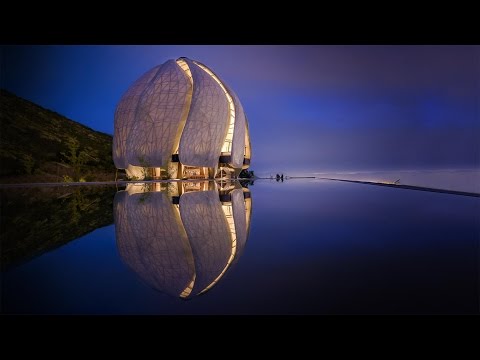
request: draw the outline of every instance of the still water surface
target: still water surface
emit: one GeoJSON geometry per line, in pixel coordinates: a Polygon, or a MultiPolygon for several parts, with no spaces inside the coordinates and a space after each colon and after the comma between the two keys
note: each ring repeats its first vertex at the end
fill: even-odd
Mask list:
{"type": "Polygon", "coordinates": [[[213,183],[184,184],[177,188],[167,184],[117,188],[109,186],[1,189],[2,213],[2,313],[32,314],[480,314],[479,276],[480,198],[313,179],[293,179],[283,182],[258,180],[244,188],[236,184],[224,184],[223,190],[213,183]]]}

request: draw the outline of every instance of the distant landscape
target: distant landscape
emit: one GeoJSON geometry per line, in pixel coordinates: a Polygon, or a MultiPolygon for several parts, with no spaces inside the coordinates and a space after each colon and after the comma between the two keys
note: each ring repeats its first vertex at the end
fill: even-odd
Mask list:
{"type": "Polygon", "coordinates": [[[0,89],[0,183],[64,182],[83,181],[114,181],[116,171],[112,158],[112,135],[96,131],[66,117],[21,98],[5,90],[0,89]]]}

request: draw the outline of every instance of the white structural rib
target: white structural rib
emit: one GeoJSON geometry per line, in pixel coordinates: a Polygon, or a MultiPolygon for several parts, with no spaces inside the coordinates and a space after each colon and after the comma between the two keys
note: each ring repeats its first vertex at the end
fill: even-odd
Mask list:
{"type": "Polygon", "coordinates": [[[159,167],[166,166],[171,160],[172,150],[175,145],[176,136],[179,128],[183,126],[186,117],[185,110],[190,104],[192,87],[191,82],[185,73],[174,60],[169,60],[162,65],[160,70],[150,82],[144,91],[138,103],[133,126],[128,138],[127,147],[127,159],[130,165],[148,167],[159,167]]]}
{"type": "Polygon", "coordinates": [[[242,168],[245,151],[245,138],[246,126],[244,110],[238,97],[226,84],[225,86],[232,97],[235,107],[235,121],[234,125],[233,138],[231,150],[231,158],[230,165],[236,169],[242,168]]]}
{"type": "Polygon", "coordinates": [[[189,59],[182,59],[187,63],[192,75],[193,81],[193,94],[190,109],[180,141],[178,155],[179,153],[179,160],[183,165],[192,166],[213,168],[218,165],[218,161],[225,138],[228,124],[227,122],[229,109],[228,102],[223,90],[220,86],[210,75],[189,59]]]}
{"type": "Polygon", "coordinates": [[[182,69],[187,77],[190,83],[190,90],[187,94],[187,96],[184,111],[182,115],[182,118],[178,127],[177,132],[175,136],[174,145],[173,144],[172,154],[178,154],[179,145],[180,141],[190,109],[191,105],[192,98],[193,92],[193,78],[189,66],[183,58],[181,58],[176,60],[177,65],[182,69]]]}
{"type": "MultiPolygon", "coordinates": [[[[247,117],[245,115],[245,146],[244,155],[246,159],[251,159],[251,144],[249,130],[249,126],[247,117]]],[[[249,167],[249,165],[245,165],[241,168],[245,169],[249,167]]]]}
{"type": "Polygon", "coordinates": [[[150,82],[155,76],[161,67],[161,65],[158,65],[144,74],[129,87],[120,100],[117,106],[114,117],[113,155],[113,160],[117,168],[121,169],[125,169],[128,167],[127,154],[127,141],[136,119],[135,115],[136,113],[138,103],[141,98],[144,91],[150,82]]]}
{"type": "Polygon", "coordinates": [[[208,74],[217,82],[223,91],[226,97],[228,104],[229,108],[229,112],[228,125],[226,134],[224,142],[221,151],[227,153],[231,152],[232,145],[233,141],[234,130],[235,120],[235,105],[233,100],[231,96],[222,82],[211,70],[204,65],[198,62],[194,61],[194,63],[204,70],[208,74]]]}

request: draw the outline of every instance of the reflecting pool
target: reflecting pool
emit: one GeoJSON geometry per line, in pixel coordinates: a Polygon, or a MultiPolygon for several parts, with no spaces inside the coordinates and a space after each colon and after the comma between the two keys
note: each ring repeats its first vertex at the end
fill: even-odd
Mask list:
{"type": "Polygon", "coordinates": [[[31,314],[480,314],[479,282],[480,198],[316,179],[291,179],[283,182],[257,179],[254,183],[176,182],[136,183],[120,187],[104,186],[1,188],[1,215],[2,313],[31,314]]]}

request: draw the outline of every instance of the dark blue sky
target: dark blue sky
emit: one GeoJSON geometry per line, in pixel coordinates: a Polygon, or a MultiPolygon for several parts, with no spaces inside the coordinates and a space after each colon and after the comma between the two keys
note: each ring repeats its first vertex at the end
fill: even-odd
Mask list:
{"type": "Polygon", "coordinates": [[[40,46],[2,47],[1,87],[95,129],[113,134],[113,111],[121,96],[131,83],[147,70],[169,59],[184,56],[203,62],[218,74],[240,97],[250,122],[253,151],[252,168],[261,174],[273,172],[299,173],[338,170],[361,170],[472,167],[480,167],[480,46],[100,46],[40,46]]]}

